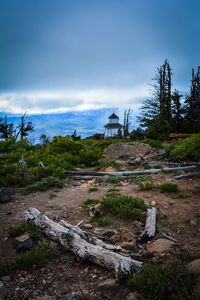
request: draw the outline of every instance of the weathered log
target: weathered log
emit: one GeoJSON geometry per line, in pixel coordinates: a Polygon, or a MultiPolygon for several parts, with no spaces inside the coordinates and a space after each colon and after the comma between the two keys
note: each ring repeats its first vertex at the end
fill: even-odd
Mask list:
{"type": "Polygon", "coordinates": [[[138,241],[142,242],[147,239],[151,239],[155,236],[156,230],[156,211],[157,211],[155,207],[153,207],[147,210],[147,215],[146,219],[145,228],[141,235],[139,236],[138,241]]]}
{"type": "Polygon", "coordinates": [[[137,175],[152,174],[156,174],[162,172],[174,172],[182,170],[185,171],[193,171],[197,169],[198,167],[197,165],[194,165],[190,166],[183,166],[171,168],[166,167],[164,168],[153,169],[141,170],[129,171],[109,172],[105,172],[85,171],[65,171],[64,174],[66,177],[70,177],[80,179],[96,177],[109,176],[115,176],[124,177],[132,175],[137,175]]]}
{"type": "Polygon", "coordinates": [[[187,174],[179,175],[172,177],[176,180],[184,179],[187,178],[185,179],[190,178],[200,178],[200,172],[193,172],[195,173],[187,174]]]}
{"type": "Polygon", "coordinates": [[[118,246],[105,243],[101,240],[97,238],[93,235],[80,229],[79,227],[71,225],[63,220],[59,223],[54,222],[35,208],[31,208],[26,211],[24,215],[26,220],[32,222],[38,227],[51,239],[58,242],[68,250],[72,252],[77,255],[84,260],[87,260],[114,272],[117,278],[127,276],[133,274],[136,270],[142,266],[142,262],[133,259],[129,257],[125,256],[125,250],[118,246]]]}

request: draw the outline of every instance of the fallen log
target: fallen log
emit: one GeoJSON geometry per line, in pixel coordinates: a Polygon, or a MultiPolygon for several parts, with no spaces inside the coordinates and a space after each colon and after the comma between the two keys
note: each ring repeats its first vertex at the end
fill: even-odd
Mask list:
{"type": "Polygon", "coordinates": [[[195,173],[188,174],[178,175],[173,177],[173,179],[178,180],[183,179],[187,178],[185,179],[190,178],[200,178],[200,172],[193,172],[195,173]]]}
{"type": "Polygon", "coordinates": [[[190,166],[183,166],[171,168],[166,167],[164,168],[153,169],[141,170],[129,171],[109,172],[86,171],[64,171],[64,175],[67,177],[69,177],[77,179],[82,179],[107,176],[115,176],[124,177],[134,175],[154,174],[156,174],[162,172],[168,173],[169,172],[173,172],[180,171],[180,170],[188,172],[189,171],[193,171],[197,169],[198,167],[198,165],[194,165],[190,166]]]}
{"type": "Polygon", "coordinates": [[[156,231],[156,211],[157,211],[155,207],[153,207],[147,210],[147,214],[145,228],[141,235],[139,236],[137,240],[140,242],[142,242],[148,239],[152,239],[155,235],[156,231]]]}
{"type": "Polygon", "coordinates": [[[67,249],[84,260],[87,260],[105,268],[109,270],[114,271],[116,278],[120,279],[119,278],[133,274],[139,268],[142,266],[142,262],[133,259],[129,257],[125,256],[125,250],[118,246],[105,243],[91,234],[82,230],[78,227],[70,224],[62,220],[58,223],[54,222],[45,215],[39,211],[35,208],[31,208],[26,210],[24,214],[26,221],[30,221],[38,227],[51,239],[58,242],[67,249]]]}

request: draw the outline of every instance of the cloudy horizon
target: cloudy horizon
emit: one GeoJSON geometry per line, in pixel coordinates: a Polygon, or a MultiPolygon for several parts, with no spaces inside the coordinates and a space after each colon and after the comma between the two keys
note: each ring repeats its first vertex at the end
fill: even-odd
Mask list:
{"type": "Polygon", "coordinates": [[[1,28],[0,41],[0,112],[14,114],[43,114],[63,113],[73,111],[83,111],[117,107],[121,109],[130,108],[137,112],[143,101],[150,95],[150,85],[157,69],[167,57],[173,69],[173,88],[179,90],[183,95],[188,92],[191,76],[191,69],[199,65],[200,44],[196,40],[200,32],[199,12],[200,4],[198,0],[170,0],[166,2],[158,0],[147,1],[115,0],[105,0],[97,1],[87,0],[83,1],[63,0],[58,1],[52,0],[17,0],[1,0],[0,5],[0,24],[1,28]]]}

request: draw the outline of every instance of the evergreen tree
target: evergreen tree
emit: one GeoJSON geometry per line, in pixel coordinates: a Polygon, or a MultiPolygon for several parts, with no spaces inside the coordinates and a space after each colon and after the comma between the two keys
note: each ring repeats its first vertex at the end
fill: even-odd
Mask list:
{"type": "Polygon", "coordinates": [[[195,71],[196,70],[192,69],[192,79],[191,84],[190,93],[186,100],[186,124],[187,128],[186,128],[188,132],[199,132],[200,130],[200,65],[195,73],[195,71]]]}
{"type": "Polygon", "coordinates": [[[8,123],[7,116],[6,114],[3,120],[1,117],[0,122],[0,138],[5,139],[12,138],[15,132],[14,125],[13,123],[8,123]]]}
{"type": "Polygon", "coordinates": [[[127,112],[125,109],[124,115],[124,119],[123,132],[123,136],[126,137],[129,135],[130,121],[130,116],[131,112],[130,107],[127,112]]]}
{"type": "Polygon", "coordinates": [[[155,138],[168,133],[171,131],[171,122],[172,116],[171,105],[172,97],[171,93],[172,81],[172,73],[171,68],[169,63],[166,59],[164,63],[159,69],[158,67],[155,77],[153,78],[154,82],[153,86],[152,97],[144,101],[144,103],[141,109],[142,111],[141,115],[139,119],[141,126],[147,128],[147,134],[151,137],[155,138]]]}
{"type": "Polygon", "coordinates": [[[177,92],[176,88],[172,95],[172,120],[171,125],[172,123],[172,128],[173,132],[182,132],[183,130],[183,116],[184,110],[181,103],[181,99],[182,95],[180,95],[178,91],[177,92]]]}

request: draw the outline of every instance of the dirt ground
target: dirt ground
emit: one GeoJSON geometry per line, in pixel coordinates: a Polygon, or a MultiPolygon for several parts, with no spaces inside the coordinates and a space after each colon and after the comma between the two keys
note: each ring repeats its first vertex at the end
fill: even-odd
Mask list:
{"type": "MultiPolygon", "coordinates": [[[[131,292],[130,288],[125,282],[117,283],[112,288],[103,288],[98,285],[110,278],[114,278],[114,275],[110,272],[90,263],[81,261],[68,252],[62,250],[60,256],[57,260],[52,260],[47,266],[41,269],[34,269],[31,271],[19,271],[14,275],[8,277],[6,283],[9,290],[9,294],[7,299],[63,299],[127,299],[127,294],[131,292]]],[[[16,256],[12,238],[8,237],[8,228],[24,222],[23,217],[23,212],[30,207],[35,207],[47,215],[55,220],[65,219],[72,224],[76,224],[83,220],[87,223],[90,223],[90,218],[83,205],[84,200],[91,198],[100,198],[106,194],[109,189],[116,186],[113,184],[109,184],[105,182],[97,183],[98,190],[94,192],[89,193],[89,188],[87,182],[74,182],[68,184],[51,199],[49,191],[43,192],[38,192],[25,196],[18,194],[15,195],[14,201],[0,205],[0,256],[3,260],[9,259],[16,256]]],[[[117,187],[122,194],[142,197],[146,203],[151,205],[153,200],[158,212],[158,218],[157,223],[158,231],[158,235],[164,233],[169,234],[178,241],[178,245],[179,249],[188,249],[195,252],[199,251],[200,247],[200,183],[199,179],[182,179],[176,182],[181,192],[187,193],[188,197],[184,199],[178,197],[177,193],[161,193],[157,190],[141,191],[137,184],[133,182],[117,187]]],[[[131,232],[137,233],[132,224],[123,221],[116,218],[111,218],[112,222],[110,228],[116,229],[125,228],[131,232]]],[[[172,180],[173,174],[157,174],[152,176],[154,183],[158,184],[163,182],[172,180]]],[[[93,228],[89,231],[92,232],[99,226],[92,222],[93,228]]]]}

